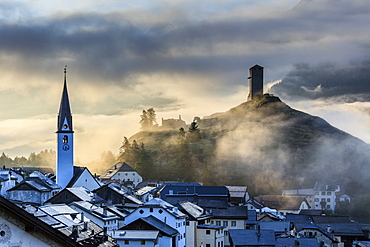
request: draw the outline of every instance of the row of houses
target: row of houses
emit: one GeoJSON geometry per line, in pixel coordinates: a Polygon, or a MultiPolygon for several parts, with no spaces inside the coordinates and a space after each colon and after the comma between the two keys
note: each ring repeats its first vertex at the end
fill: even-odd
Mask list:
{"type": "MultiPolygon", "coordinates": [[[[99,243],[105,246],[201,246],[205,247],[246,246],[351,246],[353,243],[364,244],[368,238],[366,230],[348,217],[328,217],[323,210],[311,210],[306,198],[299,196],[261,196],[250,199],[246,186],[204,186],[199,183],[157,183],[141,182],[135,188],[119,179],[107,179],[104,183],[95,177],[85,168],[75,167],[75,175],[66,188],[62,189],[58,188],[51,178],[39,172],[34,172],[8,191],[5,198],[1,198],[5,205],[13,205],[16,211],[23,210],[37,222],[42,222],[57,230],[79,244],[85,246],[95,246],[99,243]]],[[[13,243],[16,236],[15,232],[20,232],[26,228],[16,229],[18,225],[11,225],[8,218],[3,215],[0,222],[7,229],[9,228],[12,234],[5,234],[1,243],[13,243]]]]}

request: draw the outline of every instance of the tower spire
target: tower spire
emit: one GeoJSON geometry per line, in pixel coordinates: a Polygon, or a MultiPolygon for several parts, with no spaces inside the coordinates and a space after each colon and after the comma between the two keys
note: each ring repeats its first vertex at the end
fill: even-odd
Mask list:
{"type": "Polygon", "coordinates": [[[64,69],[64,83],[62,95],[59,112],[58,117],[58,121],[57,132],[64,131],[62,132],[68,131],[73,132],[72,120],[72,116],[70,106],[68,93],[66,76],[67,72],[66,70],[67,66],[65,66],[64,69]]]}

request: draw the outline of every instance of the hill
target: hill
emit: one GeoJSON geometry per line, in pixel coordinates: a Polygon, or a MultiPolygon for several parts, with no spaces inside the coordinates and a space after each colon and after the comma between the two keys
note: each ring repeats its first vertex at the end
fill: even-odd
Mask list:
{"type": "Polygon", "coordinates": [[[370,149],[368,144],[332,126],[322,119],[294,109],[282,102],[277,97],[266,95],[260,98],[240,104],[226,112],[214,114],[197,120],[198,130],[191,132],[181,133],[177,130],[167,130],[159,128],[152,131],[142,131],[132,136],[129,140],[145,144],[145,150],[149,151],[153,160],[151,176],[155,179],[165,179],[189,181],[202,181],[207,184],[220,185],[247,185],[252,193],[281,193],[281,189],[306,188],[313,187],[316,181],[339,183],[346,194],[355,195],[369,192],[369,186],[367,182],[370,177],[369,173],[370,149]]]}

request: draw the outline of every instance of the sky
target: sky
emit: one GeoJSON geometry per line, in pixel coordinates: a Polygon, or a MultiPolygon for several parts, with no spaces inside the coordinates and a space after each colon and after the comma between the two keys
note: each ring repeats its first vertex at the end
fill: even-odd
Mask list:
{"type": "Polygon", "coordinates": [[[248,69],[256,64],[264,67],[264,92],[272,93],[293,108],[321,117],[334,126],[370,143],[370,47],[370,2],[366,0],[267,0],[263,1],[249,0],[176,0],[144,0],[126,1],[108,0],[54,1],[0,0],[0,129],[0,150],[13,158],[48,149],[56,150],[56,125],[63,83],[63,70],[67,64],[67,80],[75,133],[75,160],[84,163],[98,159],[101,153],[109,150],[117,154],[124,136],[129,137],[140,130],[140,114],[143,109],[155,108],[159,126],[162,118],[178,118],[179,114],[189,124],[195,116],[202,117],[225,111],[244,102],[248,93],[248,69]]]}

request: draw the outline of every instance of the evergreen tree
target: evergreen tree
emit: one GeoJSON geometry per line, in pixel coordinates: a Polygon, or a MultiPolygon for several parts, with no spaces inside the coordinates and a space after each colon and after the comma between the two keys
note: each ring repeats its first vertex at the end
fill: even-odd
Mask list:
{"type": "Polygon", "coordinates": [[[187,135],[187,139],[191,142],[193,142],[197,141],[201,138],[200,131],[200,130],[196,121],[194,121],[190,124],[189,131],[189,135],[187,135]]]}
{"type": "Polygon", "coordinates": [[[8,167],[12,166],[13,162],[13,160],[3,152],[0,157],[0,163],[1,167],[8,167]]]}
{"type": "Polygon", "coordinates": [[[141,129],[144,130],[150,130],[157,124],[156,120],[156,116],[155,111],[153,108],[149,108],[147,111],[145,110],[142,111],[141,120],[140,119],[141,129]]]}
{"type": "Polygon", "coordinates": [[[155,180],[157,177],[157,172],[156,168],[154,164],[153,156],[151,152],[145,149],[144,143],[141,143],[140,147],[139,156],[137,161],[135,165],[135,168],[142,177],[146,180],[155,180]]]}

